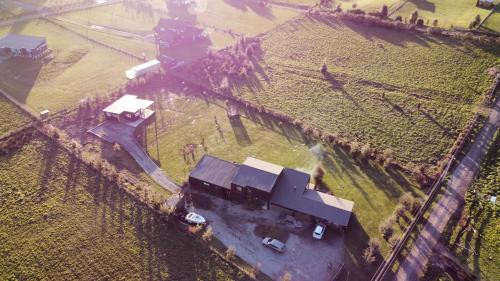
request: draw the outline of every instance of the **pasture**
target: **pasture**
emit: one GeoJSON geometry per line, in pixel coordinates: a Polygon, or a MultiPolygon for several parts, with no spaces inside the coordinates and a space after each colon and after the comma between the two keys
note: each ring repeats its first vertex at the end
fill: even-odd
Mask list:
{"type": "Polygon", "coordinates": [[[498,5],[497,4],[495,11],[487,18],[486,19],[481,26],[480,29],[485,29],[488,31],[497,32],[495,33],[500,33],[500,6],[498,5]]]}
{"type": "MultiPolygon", "coordinates": [[[[243,118],[229,121],[224,103],[209,99],[205,100],[195,97],[185,97],[170,93],[149,93],[156,100],[159,135],[159,162],[166,173],[178,183],[186,181],[189,173],[203,154],[207,153],[226,160],[241,163],[249,156],[310,173],[318,163],[322,163],[326,173],[322,189],[335,195],[355,202],[352,233],[359,241],[348,241],[353,252],[355,247],[363,248],[370,237],[380,237],[378,230],[379,223],[393,212],[400,196],[408,190],[418,196],[423,195],[411,177],[396,169],[385,169],[376,162],[366,162],[354,159],[345,151],[339,148],[332,149],[324,146],[320,143],[305,136],[295,128],[280,124],[271,118],[253,112],[242,110],[243,118]],[[192,154],[188,153],[184,158],[182,151],[186,146],[195,147],[192,154]]],[[[150,130],[148,149],[152,157],[157,158],[158,152],[153,130],[150,130]]],[[[382,249],[387,250],[385,243],[382,249]]]]}
{"type": "Polygon", "coordinates": [[[175,225],[165,222],[148,208],[135,201],[111,183],[105,181],[97,174],[87,168],[49,141],[41,138],[36,138],[11,155],[0,157],[0,203],[0,280],[165,280],[248,280],[246,276],[214,254],[203,244],[177,229],[175,225]]]}
{"type": "Polygon", "coordinates": [[[77,105],[80,100],[100,94],[106,94],[111,90],[123,85],[126,81],[124,71],[140,62],[109,49],[102,47],[58,26],[43,20],[37,20],[24,23],[19,23],[9,27],[0,29],[0,35],[10,33],[42,36],[46,37],[48,46],[52,51],[52,55],[41,61],[33,61],[16,58],[0,61],[0,88],[20,102],[25,104],[37,112],[46,109],[54,111],[77,105]]]}
{"type": "Polygon", "coordinates": [[[500,50],[486,47],[482,49],[472,44],[350,23],[342,23],[332,19],[303,17],[289,22],[267,33],[262,39],[263,57],[254,62],[255,71],[247,80],[234,86],[232,93],[256,104],[286,113],[329,132],[365,143],[370,143],[381,150],[392,149],[398,159],[405,163],[435,163],[446,153],[464,126],[472,117],[476,107],[493,80],[486,73],[487,68],[498,65],[500,50]],[[323,61],[327,66],[329,74],[324,76],[320,71],[323,61]]]}
{"type": "Polygon", "coordinates": [[[24,112],[8,100],[2,95],[0,93],[0,136],[30,121],[29,116],[24,112]]]}

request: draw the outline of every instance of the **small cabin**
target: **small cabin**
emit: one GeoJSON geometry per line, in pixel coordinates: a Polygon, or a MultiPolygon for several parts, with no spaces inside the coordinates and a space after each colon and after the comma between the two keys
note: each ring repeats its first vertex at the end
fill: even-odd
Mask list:
{"type": "Polygon", "coordinates": [[[114,119],[119,121],[123,120],[128,121],[135,121],[139,119],[146,119],[155,113],[151,108],[154,102],[149,100],[141,99],[134,95],[125,95],[114,102],[103,110],[106,119],[114,119]]]}
{"type": "Polygon", "coordinates": [[[48,51],[46,40],[44,37],[21,35],[13,34],[9,34],[0,38],[0,55],[7,56],[27,58],[34,59],[39,59],[46,55],[48,51]]]}

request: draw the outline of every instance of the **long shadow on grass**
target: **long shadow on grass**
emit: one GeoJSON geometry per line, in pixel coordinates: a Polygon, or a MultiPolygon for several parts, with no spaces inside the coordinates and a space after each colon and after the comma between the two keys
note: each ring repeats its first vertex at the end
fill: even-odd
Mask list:
{"type": "Polygon", "coordinates": [[[251,144],[252,142],[244,125],[241,120],[241,117],[237,117],[229,118],[230,123],[237,141],[240,146],[247,146],[251,144]]]}
{"type": "Polygon", "coordinates": [[[246,11],[250,10],[254,12],[258,15],[265,18],[270,20],[274,20],[276,18],[275,17],[271,8],[267,5],[263,5],[256,1],[250,1],[230,0],[224,0],[225,3],[243,12],[248,12],[246,11]]]}
{"type": "Polygon", "coordinates": [[[11,85],[15,85],[15,89],[12,96],[21,103],[25,102],[29,94],[34,86],[43,65],[42,62],[29,59],[19,58],[12,58],[0,63],[0,75],[4,81],[0,81],[0,85],[4,84],[11,85]]]}
{"type": "Polygon", "coordinates": [[[346,247],[347,254],[345,258],[346,262],[346,266],[349,272],[349,280],[369,280],[375,271],[380,262],[380,258],[374,265],[367,265],[363,259],[363,251],[367,248],[370,237],[359,222],[355,214],[353,214],[350,220],[344,243],[346,247]]]}
{"type": "Polygon", "coordinates": [[[66,174],[67,179],[66,180],[64,194],[63,198],[63,202],[65,202],[69,199],[74,199],[75,191],[75,187],[78,182],[79,177],[81,172],[81,161],[80,161],[74,157],[71,156],[69,165],[68,170],[66,174]]]}
{"type": "Polygon", "coordinates": [[[40,188],[37,193],[37,198],[41,201],[44,199],[49,188],[48,186],[52,179],[53,172],[54,166],[56,163],[56,159],[59,153],[59,148],[54,144],[49,141],[42,152],[43,156],[43,161],[39,175],[41,179],[40,182],[40,188]]]}

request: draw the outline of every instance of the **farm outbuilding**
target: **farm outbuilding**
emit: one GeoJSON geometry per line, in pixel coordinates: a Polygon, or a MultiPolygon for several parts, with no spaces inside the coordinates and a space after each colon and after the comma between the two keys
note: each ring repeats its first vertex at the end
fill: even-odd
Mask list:
{"type": "Polygon", "coordinates": [[[153,115],[154,111],[150,109],[154,102],[149,100],[140,99],[133,95],[125,95],[114,102],[103,110],[104,114],[107,119],[113,119],[120,120],[124,119],[128,121],[135,121],[139,119],[147,119],[153,115]]]}
{"type": "Polygon", "coordinates": [[[0,54],[15,57],[21,57],[25,58],[38,59],[43,57],[48,51],[46,40],[44,37],[21,35],[13,34],[9,34],[0,38],[0,54]]]}
{"type": "Polygon", "coordinates": [[[268,208],[275,206],[307,215],[314,219],[346,227],[349,222],[354,205],[352,201],[336,197],[310,188],[310,174],[287,168],[257,159],[249,157],[240,165],[222,160],[205,154],[190,174],[189,179],[190,186],[196,189],[223,197],[223,198],[243,202],[259,203],[268,208]]]}

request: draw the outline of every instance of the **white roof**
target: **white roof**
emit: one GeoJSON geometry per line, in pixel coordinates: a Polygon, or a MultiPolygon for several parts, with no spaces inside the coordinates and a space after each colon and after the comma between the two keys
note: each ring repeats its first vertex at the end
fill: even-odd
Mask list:
{"type": "Polygon", "coordinates": [[[257,169],[271,173],[277,175],[281,174],[281,173],[284,168],[281,166],[267,162],[251,157],[247,157],[243,164],[244,165],[257,169]]]}
{"type": "Polygon", "coordinates": [[[149,71],[153,71],[159,69],[160,65],[160,62],[156,59],[144,63],[136,66],[126,71],[126,77],[130,79],[135,79],[138,75],[139,74],[137,73],[142,74],[149,71]]]}
{"type": "Polygon", "coordinates": [[[141,109],[145,109],[152,105],[155,102],[148,100],[140,99],[133,95],[125,95],[114,102],[103,110],[103,112],[117,114],[121,114],[122,112],[126,112],[135,113],[141,109]]]}

